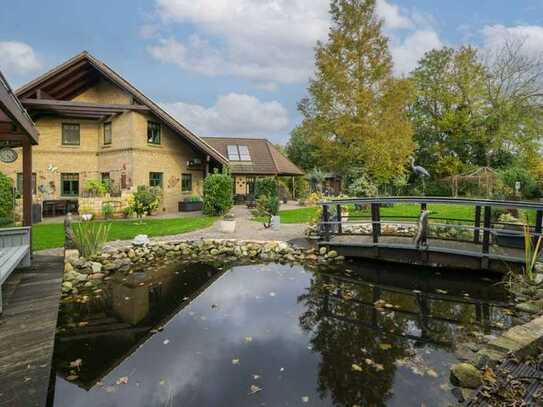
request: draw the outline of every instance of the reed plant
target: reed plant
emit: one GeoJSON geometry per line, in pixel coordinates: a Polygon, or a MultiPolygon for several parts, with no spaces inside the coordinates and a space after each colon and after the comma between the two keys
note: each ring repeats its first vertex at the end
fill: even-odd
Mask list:
{"type": "Polygon", "coordinates": [[[87,258],[96,255],[101,251],[108,240],[111,224],[100,222],[85,221],[75,225],[74,231],[76,243],[82,256],[87,258]]]}
{"type": "Polygon", "coordinates": [[[538,261],[539,257],[541,253],[541,246],[542,236],[539,236],[535,242],[532,237],[529,226],[526,224],[523,225],[524,243],[524,250],[525,248],[524,257],[524,273],[526,281],[531,284],[536,284],[536,265],[538,261]]]}

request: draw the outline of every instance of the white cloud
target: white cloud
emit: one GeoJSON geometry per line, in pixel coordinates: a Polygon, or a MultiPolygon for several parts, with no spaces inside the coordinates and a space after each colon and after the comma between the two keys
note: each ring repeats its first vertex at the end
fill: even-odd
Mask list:
{"type": "Polygon", "coordinates": [[[31,46],[23,42],[13,41],[0,41],[0,69],[7,75],[18,76],[34,72],[42,67],[42,64],[31,46]]]}
{"type": "Polygon", "coordinates": [[[443,45],[436,32],[423,30],[421,31],[416,31],[406,37],[403,42],[391,47],[391,52],[394,62],[395,60],[394,71],[396,75],[406,74],[410,72],[416,67],[417,63],[424,55],[429,50],[442,47],[443,45]]]}
{"type": "MultiPolygon", "coordinates": [[[[270,83],[305,83],[314,69],[314,47],[318,40],[326,40],[330,23],[328,0],[156,0],[158,14],[163,24],[191,24],[195,33],[184,39],[169,36],[157,39],[148,49],[149,53],[160,62],[175,64],[184,69],[210,76],[233,76],[265,83],[270,89],[277,86],[270,83]]],[[[384,19],[384,28],[391,37],[393,44],[399,44],[393,54],[399,67],[397,71],[403,73],[412,65],[414,51],[418,57],[425,41],[431,45],[442,43],[434,40],[439,36],[429,26],[432,18],[412,10],[407,12],[389,0],[377,0],[376,11],[379,17],[384,19]],[[428,34],[433,31],[433,38],[428,34]],[[407,35],[406,40],[400,40],[407,35]]]]}
{"type": "Polygon", "coordinates": [[[518,41],[522,42],[524,51],[533,55],[543,53],[543,26],[513,26],[493,25],[491,26],[485,26],[482,30],[484,48],[491,50],[495,50],[499,48],[508,41],[518,41]]]}
{"type": "Polygon", "coordinates": [[[399,6],[390,3],[386,0],[377,0],[376,5],[376,12],[378,16],[384,20],[384,24],[385,28],[392,29],[402,29],[411,28],[413,25],[413,23],[409,17],[402,14],[399,6]]]}
{"type": "Polygon", "coordinates": [[[162,107],[184,124],[201,136],[246,136],[269,137],[275,134],[288,131],[289,125],[288,111],[278,101],[263,102],[253,96],[243,94],[231,93],[226,95],[219,96],[215,104],[209,107],[181,102],[169,103],[162,103],[162,107]]]}

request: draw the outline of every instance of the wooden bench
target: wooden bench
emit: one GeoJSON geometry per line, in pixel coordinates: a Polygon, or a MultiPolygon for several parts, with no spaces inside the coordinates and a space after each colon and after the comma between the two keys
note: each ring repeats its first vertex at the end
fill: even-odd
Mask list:
{"type": "Polygon", "coordinates": [[[22,227],[20,228],[12,228],[0,229],[0,315],[2,312],[2,285],[17,267],[31,267],[30,236],[31,227],[22,227]]]}

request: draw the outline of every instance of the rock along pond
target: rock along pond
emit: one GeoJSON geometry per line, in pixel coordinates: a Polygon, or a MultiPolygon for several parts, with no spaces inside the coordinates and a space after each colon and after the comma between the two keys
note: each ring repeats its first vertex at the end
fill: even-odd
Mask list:
{"type": "Polygon", "coordinates": [[[55,376],[49,404],[57,406],[311,406],[446,406],[455,401],[449,382],[449,365],[470,356],[483,338],[497,334],[511,326],[513,319],[507,305],[507,296],[502,286],[491,279],[456,271],[413,269],[404,266],[363,263],[348,263],[325,271],[280,264],[263,264],[214,266],[205,264],[159,266],[111,277],[102,297],[84,304],[64,304],[60,313],[54,360],[55,376]]]}

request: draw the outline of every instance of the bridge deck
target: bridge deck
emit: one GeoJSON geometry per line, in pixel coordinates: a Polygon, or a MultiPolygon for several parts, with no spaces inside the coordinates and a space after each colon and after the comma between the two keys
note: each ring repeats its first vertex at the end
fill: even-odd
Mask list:
{"type": "Polygon", "coordinates": [[[509,248],[491,245],[487,258],[481,253],[481,245],[472,242],[432,239],[428,239],[428,249],[417,250],[411,237],[389,236],[379,236],[379,243],[374,243],[372,236],[362,235],[341,235],[332,237],[329,241],[320,242],[319,246],[325,246],[335,250],[341,255],[349,257],[355,257],[375,259],[401,263],[427,265],[478,270],[486,269],[496,272],[504,273],[517,270],[521,266],[524,253],[522,249],[509,248]]]}
{"type": "Polygon", "coordinates": [[[6,296],[11,292],[5,304],[4,312],[0,318],[0,407],[27,406],[42,406],[46,404],[51,368],[52,359],[63,270],[63,256],[34,256],[31,271],[14,272],[6,282],[17,287],[11,290],[6,290],[6,296]]]}

